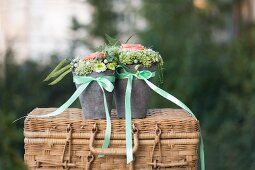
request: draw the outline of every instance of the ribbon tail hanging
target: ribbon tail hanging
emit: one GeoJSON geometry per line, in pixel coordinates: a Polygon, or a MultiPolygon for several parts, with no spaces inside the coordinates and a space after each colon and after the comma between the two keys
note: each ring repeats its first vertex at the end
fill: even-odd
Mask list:
{"type": "Polygon", "coordinates": [[[201,129],[199,125],[200,135],[200,147],[199,145],[200,149],[199,151],[200,159],[200,165],[201,167],[200,166],[201,170],[205,170],[205,163],[204,148],[203,139],[201,129]]]}
{"type": "Polygon", "coordinates": [[[175,97],[167,92],[161,89],[146,79],[143,80],[148,84],[148,85],[150,88],[163,97],[167,99],[180,107],[186,111],[194,118],[197,120],[197,119],[191,110],[183,103],[175,97]]]}
{"type": "MultiPolygon", "coordinates": [[[[98,83],[101,88],[103,92],[104,104],[106,115],[106,127],[104,141],[102,147],[103,148],[108,148],[109,144],[110,144],[111,128],[111,122],[110,115],[106,99],[106,96],[103,88],[102,86],[98,81],[98,83]]],[[[103,154],[99,154],[98,157],[101,158],[105,156],[103,154]]]]}
{"type": "Polygon", "coordinates": [[[90,83],[85,83],[87,84],[81,84],[72,96],[61,106],[56,110],[53,112],[43,115],[32,115],[28,117],[44,118],[58,115],[65,111],[79,96],[86,88],[89,84],[90,83]]]}
{"type": "Polygon", "coordinates": [[[132,123],[131,106],[131,98],[132,84],[133,76],[131,75],[129,75],[128,78],[126,90],[125,97],[125,116],[126,134],[126,150],[127,164],[133,161],[132,141],[132,123]]]}
{"type": "MultiPolygon", "coordinates": [[[[167,99],[180,107],[186,111],[194,118],[197,120],[197,119],[191,110],[183,103],[175,97],[163,90],[158,87],[149,81],[145,78],[142,79],[147,83],[150,88],[163,97],[167,99]]],[[[200,152],[199,150],[200,158],[201,170],[205,170],[204,155],[204,147],[202,135],[200,126],[199,124],[200,138],[200,145],[199,143],[200,152]]]]}

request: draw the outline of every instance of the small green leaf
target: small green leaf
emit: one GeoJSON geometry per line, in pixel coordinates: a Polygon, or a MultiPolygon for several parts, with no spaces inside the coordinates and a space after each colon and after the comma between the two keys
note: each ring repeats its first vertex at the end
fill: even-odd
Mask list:
{"type": "Polygon", "coordinates": [[[67,70],[71,68],[71,65],[69,64],[59,70],[57,71],[53,74],[52,75],[51,77],[54,78],[52,77],[56,77],[60,75],[67,70]]]}
{"type": "Polygon", "coordinates": [[[118,40],[114,38],[113,38],[107,34],[105,34],[106,39],[108,42],[110,46],[120,45],[119,44],[119,40],[118,40]]]}
{"type": "Polygon", "coordinates": [[[52,82],[48,85],[54,85],[58,83],[60,81],[68,74],[73,71],[71,70],[73,69],[70,69],[66,71],[62,74],[56,79],[52,82]]]}
{"type": "Polygon", "coordinates": [[[43,81],[47,81],[51,79],[53,74],[61,68],[64,64],[69,63],[70,63],[70,61],[66,59],[64,60],[62,60],[55,68],[43,81]]]}
{"type": "Polygon", "coordinates": [[[106,58],[108,62],[112,62],[114,58],[114,55],[112,54],[107,54],[106,58]]]}
{"type": "Polygon", "coordinates": [[[95,51],[104,51],[106,47],[106,45],[101,45],[95,49],[97,50],[95,51]]]}

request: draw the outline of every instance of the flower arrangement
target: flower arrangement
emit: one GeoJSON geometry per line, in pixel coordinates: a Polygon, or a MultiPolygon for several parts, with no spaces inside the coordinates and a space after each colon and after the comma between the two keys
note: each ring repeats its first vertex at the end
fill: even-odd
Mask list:
{"type": "Polygon", "coordinates": [[[89,75],[90,73],[95,72],[99,73],[108,70],[115,70],[118,65],[129,65],[133,64],[138,66],[142,65],[145,67],[149,67],[153,65],[151,64],[157,63],[162,67],[163,62],[161,57],[158,52],[152,51],[154,50],[148,49],[138,50],[134,48],[123,48],[123,44],[121,47],[108,47],[102,52],[96,52],[81,58],[75,58],[71,60],[66,59],[60,62],[54,70],[48,75],[44,81],[48,81],[53,78],[56,79],[48,85],[54,85],[61,81],[66,75],[72,72],[76,75],[83,76],[89,75]]]}
{"type": "Polygon", "coordinates": [[[105,72],[107,70],[115,70],[119,65],[124,67],[127,65],[136,65],[135,69],[138,69],[141,65],[147,68],[151,67],[154,64],[158,64],[160,73],[163,63],[163,61],[159,53],[149,48],[145,48],[142,44],[121,44],[118,40],[114,39],[107,35],[106,36],[109,44],[99,47],[97,51],[91,54],[81,57],[77,57],[73,59],[66,59],[60,62],[52,72],[48,75],[44,81],[48,81],[54,79],[49,85],[54,85],[61,81],[67,74],[72,73],[78,76],[86,76],[94,72],[99,73],[105,72]]]}
{"type": "Polygon", "coordinates": [[[117,66],[117,61],[106,53],[107,52],[96,52],[79,59],[74,59],[71,63],[73,70],[74,75],[85,76],[93,72],[97,72],[98,73],[103,72],[107,70],[115,70],[115,69],[117,66]]]}
{"type": "Polygon", "coordinates": [[[52,72],[48,75],[44,81],[48,81],[53,78],[55,78],[56,79],[49,84],[50,85],[54,85],[58,83],[60,81],[68,74],[72,72],[73,72],[74,75],[82,76],[86,76],[92,73],[93,72],[99,73],[104,72],[107,70],[114,70],[117,66],[117,58],[116,58],[114,53],[111,52],[112,48],[109,48],[105,50],[100,52],[96,52],[85,56],[80,58],[75,58],[71,60],[66,59],[60,62],[52,72]]]}
{"type": "Polygon", "coordinates": [[[120,47],[119,62],[120,64],[127,65],[135,64],[136,65],[142,65],[147,68],[152,66],[152,64],[159,63],[157,64],[163,65],[163,61],[159,53],[152,50],[153,49],[145,48],[143,45],[139,44],[122,44],[120,47]]]}

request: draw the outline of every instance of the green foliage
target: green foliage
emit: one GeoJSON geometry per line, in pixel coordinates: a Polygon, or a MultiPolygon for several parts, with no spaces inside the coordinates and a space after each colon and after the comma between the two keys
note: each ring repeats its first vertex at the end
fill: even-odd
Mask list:
{"type": "MultiPolygon", "coordinates": [[[[63,72],[59,73],[60,75],[53,81],[48,85],[54,85],[61,81],[66,75],[72,72],[72,67],[71,69],[68,65],[69,68],[63,72]]],[[[67,69],[65,67],[62,69],[67,69]]],[[[60,71],[62,71],[61,69],[60,71]]],[[[58,73],[57,74],[58,76],[58,73]]]]}
{"type": "Polygon", "coordinates": [[[125,44],[129,42],[129,41],[134,35],[133,33],[125,42],[125,44]]]}
{"type": "MultiPolygon", "coordinates": [[[[119,17],[117,13],[113,10],[112,10],[114,7],[113,3],[115,3],[111,0],[89,0],[87,1],[94,9],[92,15],[93,21],[91,22],[87,25],[85,25],[80,22],[75,18],[72,19],[72,30],[75,31],[86,30],[86,33],[87,31],[89,36],[85,37],[87,38],[82,37],[74,39],[72,44],[71,51],[75,49],[76,47],[85,45],[91,49],[95,49],[98,45],[89,40],[97,38],[98,40],[102,40],[102,43],[105,39],[106,41],[110,40],[114,45],[114,40],[108,37],[112,37],[116,37],[118,33],[118,29],[117,29],[116,25],[119,19],[118,17],[119,17]],[[106,33],[111,36],[105,36],[106,33]]],[[[98,51],[102,51],[102,49],[98,49],[98,51]]]]}
{"type": "MultiPolygon", "coordinates": [[[[32,110],[37,107],[58,107],[66,101],[72,94],[75,90],[71,75],[64,79],[62,84],[50,87],[42,81],[42,77],[48,74],[48,71],[54,67],[60,60],[55,56],[53,55],[49,65],[45,66],[32,61],[27,61],[22,64],[16,64],[13,59],[15,55],[12,49],[8,49],[5,55],[4,72],[3,77],[0,77],[0,139],[1,137],[0,144],[0,170],[21,170],[25,169],[23,165],[24,144],[23,141],[23,130],[24,124],[22,119],[13,124],[12,121],[28,114],[32,110]]],[[[78,99],[73,105],[73,107],[80,107],[78,99]]]]}
{"type": "Polygon", "coordinates": [[[109,45],[105,46],[103,50],[101,51],[105,52],[106,58],[109,62],[116,61],[114,62],[118,62],[120,53],[120,51],[119,47],[115,46],[107,46],[109,45]]]}
{"type": "MultiPolygon", "coordinates": [[[[254,99],[255,94],[254,77],[255,68],[254,51],[254,25],[246,24],[245,21],[239,21],[234,25],[229,25],[232,21],[233,9],[238,8],[242,1],[209,1],[209,5],[207,9],[201,10],[194,8],[191,1],[144,1],[142,13],[148,23],[147,28],[139,33],[140,38],[145,45],[152,45],[154,49],[160,52],[164,60],[164,83],[162,88],[165,89],[186,103],[197,116],[201,123],[205,141],[206,161],[207,170],[224,170],[228,169],[235,170],[251,170],[255,168],[254,160],[255,154],[255,148],[252,144],[255,139],[252,133],[255,129],[254,123],[255,117],[254,99]],[[232,32],[232,37],[222,42],[218,41],[215,36],[218,31],[224,31],[228,32],[236,29],[241,31],[236,38],[232,32]]],[[[169,101],[163,99],[157,95],[153,95],[152,107],[170,107],[169,101]]]]}
{"type": "Polygon", "coordinates": [[[0,120],[0,139],[1,137],[0,144],[0,149],[1,147],[0,154],[1,154],[0,161],[0,169],[3,170],[13,170],[15,169],[24,170],[26,169],[23,162],[22,157],[17,152],[18,150],[21,151],[21,148],[19,148],[18,142],[23,140],[22,129],[23,128],[17,128],[12,122],[15,118],[15,114],[10,112],[4,112],[0,110],[1,119],[0,120]]]}
{"type": "Polygon", "coordinates": [[[113,38],[107,34],[105,34],[106,39],[109,45],[112,46],[119,46],[120,45],[120,41],[116,39],[113,38]]]}
{"type": "Polygon", "coordinates": [[[44,81],[48,81],[53,78],[54,78],[56,79],[49,84],[50,85],[54,85],[61,81],[66,75],[72,72],[72,64],[70,60],[66,59],[65,59],[61,61],[54,69],[44,80],[44,81]],[[68,65],[65,65],[66,64],[68,65]]]}
{"type": "Polygon", "coordinates": [[[62,60],[54,69],[44,80],[44,81],[48,81],[49,80],[53,77],[55,77],[53,75],[59,70],[63,67],[64,63],[65,65],[67,61],[66,59],[64,60],[62,60]]]}
{"type": "Polygon", "coordinates": [[[113,1],[105,0],[88,0],[88,1],[92,6],[96,8],[93,13],[92,18],[93,16],[93,22],[91,22],[88,26],[87,30],[89,30],[92,35],[99,38],[105,38],[105,33],[114,37],[117,35],[117,30],[116,25],[118,17],[117,13],[112,10],[113,8],[113,1]]]}

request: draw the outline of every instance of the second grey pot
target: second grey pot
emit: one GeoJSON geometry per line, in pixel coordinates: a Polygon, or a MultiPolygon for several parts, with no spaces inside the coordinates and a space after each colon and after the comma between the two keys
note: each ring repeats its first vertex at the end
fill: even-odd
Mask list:
{"type": "MultiPolygon", "coordinates": [[[[103,92],[99,85],[96,81],[92,81],[82,93],[79,97],[81,106],[84,114],[85,119],[105,119],[106,117],[106,113],[104,105],[104,101],[103,92]]],[[[105,90],[104,90],[108,107],[109,113],[111,113],[113,96],[113,92],[109,92],[105,90]]],[[[89,76],[93,77],[108,76],[114,76],[114,71],[110,70],[106,70],[105,72],[101,73],[96,73],[94,72],[88,75],[89,76]]],[[[76,84],[77,89],[79,86],[81,86],[76,84]]]]}
{"type": "MultiPolygon", "coordinates": [[[[147,113],[151,90],[144,80],[140,80],[135,77],[134,77],[132,82],[131,103],[131,108],[132,118],[142,118],[146,117],[147,113]]],[[[127,83],[127,79],[116,79],[115,84],[114,94],[116,107],[118,116],[120,118],[125,118],[125,96],[127,83]]],[[[145,68],[143,67],[139,68],[139,70],[143,70],[156,71],[157,67],[156,65],[153,65],[149,68],[145,68]]],[[[128,65],[127,67],[132,71],[136,70],[134,69],[135,65],[128,65]]],[[[153,81],[154,78],[150,78],[149,81],[153,81]]],[[[120,69],[119,72],[123,72],[120,69]]]]}

